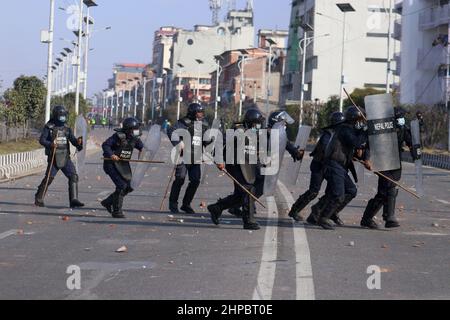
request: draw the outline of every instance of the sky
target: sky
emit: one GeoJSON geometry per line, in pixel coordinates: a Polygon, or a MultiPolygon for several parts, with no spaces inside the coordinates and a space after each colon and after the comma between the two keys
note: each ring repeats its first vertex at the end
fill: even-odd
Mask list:
{"type": "MultiPolygon", "coordinates": [[[[209,9],[208,0],[96,0],[98,7],[91,8],[91,13],[95,20],[94,32],[91,39],[89,61],[88,95],[91,96],[107,87],[107,79],[111,78],[113,64],[119,62],[150,63],[152,59],[152,45],[155,31],[161,26],[174,26],[190,29],[197,24],[211,24],[212,15],[209,9]],[[111,30],[106,31],[101,29],[111,26],[111,30]]],[[[40,31],[48,29],[49,22],[50,0],[17,0],[15,1],[2,1],[0,5],[1,16],[0,21],[0,93],[12,85],[14,79],[21,75],[35,75],[41,78],[46,74],[47,55],[48,45],[40,43],[40,31]]],[[[259,29],[272,29],[287,30],[289,25],[291,0],[254,0],[255,14],[255,33],[259,29]]],[[[69,43],[60,39],[75,40],[75,36],[67,26],[72,16],[59,8],[67,9],[79,1],[73,0],[56,0],[55,11],[55,36],[54,51],[57,55],[65,47],[72,47],[69,43]]],[[[237,0],[237,9],[245,8],[246,0],[237,0]]],[[[225,16],[225,9],[221,15],[225,16]]]]}

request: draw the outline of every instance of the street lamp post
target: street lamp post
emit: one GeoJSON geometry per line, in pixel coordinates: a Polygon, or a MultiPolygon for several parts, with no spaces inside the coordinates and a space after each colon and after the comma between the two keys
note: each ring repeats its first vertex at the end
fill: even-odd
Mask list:
{"type": "Polygon", "coordinates": [[[166,110],[168,99],[167,97],[169,92],[168,88],[168,84],[169,74],[173,71],[169,68],[164,68],[164,69],[166,72],[165,82],[164,89],[164,98],[163,109],[166,110]]]}
{"type": "Polygon", "coordinates": [[[217,119],[218,117],[218,105],[220,101],[219,91],[219,87],[220,77],[223,70],[223,69],[220,64],[223,59],[224,58],[220,55],[216,55],[215,57],[216,63],[216,78],[215,105],[215,114],[214,119],[217,119]]]}
{"type": "Polygon", "coordinates": [[[87,7],[87,14],[85,18],[86,27],[85,42],[85,47],[84,68],[84,87],[83,96],[85,100],[87,98],[87,94],[88,72],[88,60],[90,33],[90,25],[93,25],[94,23],[90,16],[90,8],[98,5],[92,0],[83,0],[84,3],[87,7]]]}
{"type": "Polygon", "coordinates": [[[248,57],[248,52],[245,50],[239,50],[241,53],[240,58],[241,58],[238,64],[238,67],[240,71],[241,80],[240,81],[240,98],[239,111],[238,115],[239,119],[237,120],[240,120],[242,116],[243,104],[243,100],[245,99],[244,92],[244,82],[245,64],[246,60],[248,57]]]}
{"type": "Polygon", "coordinates": [[[198,63],[198,75],[197,88],[196,101],[199,102],[200,102],[200,70],[201,66],[204,62],[201,60],[199,59],[194,60],[198,63]]]}
{"type": "Polygon", "coordinates": [[[44,31],[41,40],[44,43],[48,43],[48,49],[47,72],[47,94],[46,98],[45,119],[46,124],[50,119],[50,113],[51,99],[53,80],[52,76],[53,74],[52,66],[53,52],[53,47],[54,25],[54,14],[55,0],[50,0],[50,14],[49,29],[45,35],[44,31]]]}
{"type": "Polygon", "coordinates": [[[134,117],[135,119],[137,115],[138,101],[138,91],[139,83],[139,79],[140,78],[136,77],[133,79],[136,81],[135,88],[135,101],[134,106],[135,104],[134,109],[134,117]]]}
{"type": "Polygon", "coordinates": [[[122,121],[124,117],[125,107],[126,102],[125,99],[125,94],[126,90],[125,92],[127,82],[126,81],[122,81],[123,88],[122,91],[122,102],[121,117],[122,121]]]}
{"type": "Polygon", "coordinates": [[[346,13],[349,12],[355,12],[355,10],[351,4],[349,3],[338,3],[337,6],[344,14],[343,25],[343,37],[342,42],[341,73],[340,94],[340,112],[343,112],[343,92],[345,79],[344,74],[344,59],[345,49],[346,27],[346,13]]]}
{"type": "Polygon", "coordinates": [[[270,96],[272,95],[271,88],[271,79],[272,61],[273,63],[272,56],[272,47],[277,43],[268,37],[266,40],[269,44],[269,48],[268,65],[268,77],[267,81],[266,100],[266,114],[269,115],[269,108],[270,96]]]}
{"type": "Polygon", "coordinates": [[[182,99],[181,94],[182,78],[182,74],[184,67],[185,66],[180,63],[178,63],[177,66],[179,67],[178,82],[178,96],[177,115],[177,120],[181,119],[180,118],[180,112],[182,99]]]}
{"type": "Polygon", "coordinates": [[[80,82],[81,64],[82,46],[83,24],[83,0],[80,0],[79,11],[79,15],[78,36],[78,49],[76,65],[77,66],[76,85],[75,107],[75,114],[77,115],[79,114],[80,92],[80,82]]]}

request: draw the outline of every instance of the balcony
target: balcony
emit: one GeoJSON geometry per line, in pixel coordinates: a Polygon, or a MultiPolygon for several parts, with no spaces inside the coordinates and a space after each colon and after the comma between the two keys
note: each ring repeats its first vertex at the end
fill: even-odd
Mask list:
{"type": "Polygon", "coordinates": [[[433,8],[426,9],[424,12],[419,15],[419,28],[423,31],[435,28],[439,26],[444,25],[450,23],[450,5],[448,4],[446,5],[440,6],[433,8]]]}
{"type": "Polygon", "coordinates": [[[395,68],[393,68],[393,74],[396,76],[400,76],[401,72],[401,57],[400,53],[396,53],[394,56],[395,68]]]}
{"type": "Polygon", "coordinates": [[[396,21],[395,19],[394,25],[393,38],[400,41],[401,40],[402,30],[401,19],[397,19],[396,21]]]}
{"type": "Polygon", "coordinates": [[[447,59],[448,55],[447,50],[441,46],[435,46],[437,47],[425,48],[421,48],[418,50],[417,61],[417,68],[420,70],[437,70],[440,65],[447,63],[447,59]]]}

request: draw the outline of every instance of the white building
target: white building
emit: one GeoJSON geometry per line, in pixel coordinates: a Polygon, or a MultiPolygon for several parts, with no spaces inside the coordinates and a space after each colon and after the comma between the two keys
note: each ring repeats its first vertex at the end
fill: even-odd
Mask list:
{"type": "Polygon", "coordinates": [[[401,39],[400,72],[401,81],[400,88],[400,103],[410,104],[417,103],[430,105],[445,104],[446,100],[446,72],[450,57],[447,46],[450,24],[450,6],[448,0],[419,0],[411,1],[397,1],[396,8],[402,12],[402,19],[396,22],[395,31],[395,37],[401,39]]]}
{"type": "MultiPolygon", "coordinates": [[[[305,96],[305,101],[313,101],[317,99],[324,101],[328,100],[331,95],[340,95],[342,49],[343,45],[343,25],[344,13],[338,8],[337,4],[349,2],[355,11],[346,13],[346,20],[345,27],[346,31],[344,59],[344,75],[345,87],[350,93],[356,88],[374,88],[382,90],[386,89],[388,69],[388,37],[389,15],[389,0],[349,0],[345,1],[327,0],[293,0],[292,5],[291,24],[285,75],[283,83],[283,100],[299,100],[300,93],[302,53],[299,49],[299,40],[304,39],[304,32],[301,26],[305,22],[315,30],[306,35],[315,38],[307,48],[306,52],[305,77],[305,82],[308,86],[305,96]]],[[[391,40],[390,61],[395,53],[399,51],[399,41],[391,40]]],[[[391,17],[392,27],[397,15],[393,13],[391,17]]],[[[390,75],[390,84],[394,83],[394,77],[390,75]]],[[[395,67],[393,62],[391,68],[395,67]]]]}

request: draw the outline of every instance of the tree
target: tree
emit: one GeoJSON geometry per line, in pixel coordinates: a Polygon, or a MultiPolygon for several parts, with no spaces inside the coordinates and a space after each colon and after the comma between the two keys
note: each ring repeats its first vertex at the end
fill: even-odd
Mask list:
{"type": "MultiPolygon", "coordinates": [[[[385,92],[384,90],[379,90],[372,88],[356,88],[350,95],[356,105],[361,106],[359,107],[365,108],[365,104],[364,100],[366,96],[382,94],[386,93],[385,92]]],[[[352,102],[348,99],[344,100],[345,106],[351,106],[352,102]]]]}
{"type": "MultiPolygon", "coordinates": [[[[16,128],[21,125],[23,126],[23,136],[24,138],[28,136],[29,121],[35,121],[42,117],[46,93],[46,89],[44,84],[41,80],[34,76],[29,77],[25,76],[21,76],[14,81],[13,88],[6,91],[4,97],[7,106],[3,112],[3,115],[7,123],[8,127],[14,127],[16,128]]],[[[16,141],[18,138],[16,134],[16,141]]]]}

